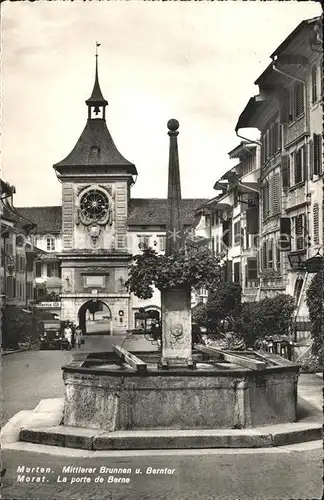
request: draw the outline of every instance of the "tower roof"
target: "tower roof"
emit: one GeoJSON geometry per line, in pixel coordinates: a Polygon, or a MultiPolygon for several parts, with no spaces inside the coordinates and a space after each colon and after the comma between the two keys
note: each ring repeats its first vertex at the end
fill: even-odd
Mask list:
{"type": "Polygon", "coordinates": [[[104,98],[99,84],[98,71],[98,55],[96,55],[95,80],[93,90],[91,95],[89,99],[85,101],[87,105],[108,105],[108,103],[104,98]]]}
{"type": "Polygon", "coordinates": [[[64,159],[53,166],[55,170],[62,173],[62,169],[72,167],[86,167],[91,166],[104,167],[114,170],[115,168],[131,175],[137,175],[137,171],[135,165],[124,158],[118,150],[107,127],[105,119],[105,108],[108,103],[103,96],[100,88],[98,76],[98,55],[96,54],[95,82],[91,96],[86,102],[89,109],[87,123],[82,133],[72,151],[64,159]],[[102,117],[92,117],[91,109],[97,115],[100,112],[99,107],[103,110],[102,117]]]}
{"type": "Polygon", "coordinates": [[[54,165],[54,169],[60,170],[60,167],[85,166],[96,166],[119,167],[124,167],[130,175],[137,175],[136,166],[124,158],[118,150],[107,127],[105,120],[99,119],[89,119],[81,135],[73,149],[67,157],[54,165]]]}

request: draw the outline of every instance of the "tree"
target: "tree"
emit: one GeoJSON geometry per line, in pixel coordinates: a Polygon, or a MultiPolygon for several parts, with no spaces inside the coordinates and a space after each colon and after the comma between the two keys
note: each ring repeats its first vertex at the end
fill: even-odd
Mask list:
{"type": "Polygon", "coordinates": [[[206,307],[206,311],[210,327],[215,329],[220,326],[220,322],[226,318],[230,318],[233,323],[240,313],[241,307],[242,289],[240,284],[235,282],[221,282],[216,290],[209,295],[206,307]]]}
{"type": "Polygon", "coordinates": [[[32,336],[33,325],[32,324],[32,315],[26,313],[20,308],[16,306],[6,306],[2,308],[2,347],[6,349],[10,348],[13,349],[18,348],[20,343],[26,340],[32,336]]]}
{"type": "Polygon", "coordinates": [[[306,303],[309,311],[309,315],[311,324],[311,335],[314,340],[313,347],[313,353],[318,354],[320,348],[321,348],[323,340],[323,329],[324,321],[323,312],[324,290],[324,283],[323,272],[320,272],[315,275],[310,284],[306,292],[306,303]]]}
{"type": "Polygon", "coordinates": [[[127,289],[141,299],[147,299],[153,297],[153,285],[161,291],[177,287],[200,288],[204,287],[209,290],[215,290],[220,280],[220,272],[219,259],[214,256],[208,248],[203,248],[196,251],[191,251],[181,250],[169,255],[159,255],[153,248],[144,248],[143,253],[135,256],[129,272],[129,278],[125,284],[127,289]]]}
{"type": "Polygon", "coordinates": [[[285,336],[289,334],[293,314],[295,306],[293,297],[283,294],[279,294],[271,298],[267,298],[263,299],[258,302],[247,302],[243,303],[239,316],[236,321],[236,329],[243,337],[248,347],[253,347],[255,341],[266,337],[281,336],[285,336]]]}

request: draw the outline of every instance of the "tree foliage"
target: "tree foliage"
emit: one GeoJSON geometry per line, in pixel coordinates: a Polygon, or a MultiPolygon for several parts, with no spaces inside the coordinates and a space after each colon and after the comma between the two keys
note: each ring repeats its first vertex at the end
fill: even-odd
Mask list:
{"type": "Polygon", "coordinates": [[[306,303],[309,311],[309,315],[311,324],[311,334],[314,340],[313,349],[314,353],[318,353],[318,351],[322,344],[323,338],[323,329],[324,321],[323,312],[324,290],[324,283],[323,272],[320,272],[315,275],[306,292],[306,303]]]}
{"type": "Polygon", "coordinates": [[[236,282],[224,282],[219,285],[218,289],[209,295],[206,307],[207,311],[207,315],[210,321],[210,326],[217,328],[222,320],[226,318],[231,318],[233,322],[239,314],[241,309],[242,289],[240,284],[236,282]]]}
{"type": "Polygon", "coordinates": [[[33,333],[33,329],[32,318],[31,314],[27,314],[20,308],[16,306],[6,306],[2,308],[2,347],[6,349],[9,348],[14,349],[19,347],[19,343],[26,341],[33,333]]]}
{"type": "Polygon", "coordinates": [[[236,331],[241,334],[246,342],[247,346],[252,347],[256,340],[268,337],[289,335],[292,317],[295,306],[293,297],[283,294],[279,294],[271,298],[266,298],[256,302],[247,302],[243,303],[239,316],[236,321],[236,331]]]}
{"type": "Polygon", "coordinates": [[[193,311],[193,320],[201,326],[205,326],[211,331],[217,331],[223,319],[230,319],[233,323],[241,311],[241,305],[242,289],[240,284],[235,282],[219,282],[217,288],[209,293],[207,304],[198,304],[193,311]]]}
{"type": "Polygon", "coordinates": [[[219,260],[212,254],[208,248],[203,248],[199,250],[189,252],[181,250],[171,255],[161,255],[151,248],[145,248],[142,253],[135,256],[134,261],[130,269],[129,278],[125,284],[127,289],[141,299],[147,299],[153,297],[153,287],[163,290],[174,287],[183,286],[190,288],[198,288],[205,287],[210,290],[215,290],[220,280],[220,271],[219,260]]]}

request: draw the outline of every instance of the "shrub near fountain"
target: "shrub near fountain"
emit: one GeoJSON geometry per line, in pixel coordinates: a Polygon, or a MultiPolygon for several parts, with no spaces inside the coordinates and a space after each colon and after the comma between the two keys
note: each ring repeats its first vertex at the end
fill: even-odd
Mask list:
{"type": "MultiPolygon", "coordinates": [[[[162,330],[162,352],[130,352],[118,346],[111,353],[85,353],[63,367],[63,376],[65,388],[64,425],[106,431],[153,429],[238,429],[296,421],[298,366],[278,356],[270,354],[260,354],[254,351],[234,352],[196,345],[192,349],[191,324],[190,288],[182,273],[178,274],[179,278],[161,286],[162,330]]],[[[176,262],[176,255],[186,255],[183,229],[180,217],[180,182],[177,139],[179,123],[171,119],[168,123],[170,142],[168,197],[169,222],[167,227],[166,255],[162,257],[149,253],[149,258],[163,259],[156,262],[176,262]]],[[[184,268],[187,272],[197,254],[184,257],[184,268]]],[[[210,269],[219,269],[217,261],[210,269]]],[[[152,266],[145,266],[149,273],[152,266]]],[[[204,275],[203,269],[197,273],[204,275]]],[[[216,258],[210,255],[211,260],[216,258]]]]}

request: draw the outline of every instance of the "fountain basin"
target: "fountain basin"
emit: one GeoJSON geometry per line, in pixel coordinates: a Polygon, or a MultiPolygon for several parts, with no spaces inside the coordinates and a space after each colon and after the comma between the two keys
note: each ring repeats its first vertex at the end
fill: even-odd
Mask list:
{"type": "Polygon", "coordinates": [[[108,431],[150,429],[213,429],[224,428],[235,429],[292,422],[296,421],[297,413],[297,386],[299,367],[293,363],[273,354],[263,354],[261,359],[258,353],[248,350],[243,354],[253,360],[262,359],[266,367],[261,370],[255,370],[219,360],[203,354],[193,351],[193,357],[197,368],[175,367],[164,369],[158,367],[160,353],[136,353],[147,365],[147,372],[139,373],[125,363],[114,353],[86,353],[73,360],[62,368],[65,387],[64,425],[108,431]]]}

